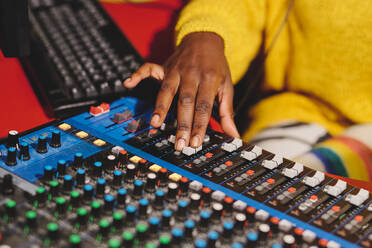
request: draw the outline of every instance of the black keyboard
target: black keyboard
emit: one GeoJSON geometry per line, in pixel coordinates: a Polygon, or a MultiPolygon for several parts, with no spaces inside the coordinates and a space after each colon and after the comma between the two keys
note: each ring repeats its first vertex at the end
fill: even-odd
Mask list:
{"type": "MultiPolygon", "coordinates": [[[[144,61],[124,35],[97,1],[93,0],[29,0],[30,7],[31,39],[31,56],[21,60],[24,69],[47,114],[56,117],[64,117],[84,111],[91,105],[103,101],[109,101],[126,95],[128,91],[122,84],[123,80],[129,77],[144,61]]],[[[145,88],[148,93],[149,88],[145,88]]]]}

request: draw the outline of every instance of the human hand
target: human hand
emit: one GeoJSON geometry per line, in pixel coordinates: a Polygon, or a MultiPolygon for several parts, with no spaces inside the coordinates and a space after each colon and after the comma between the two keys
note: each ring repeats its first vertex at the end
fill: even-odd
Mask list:
{"type": "Polygon", "coordinates": [[[152,77],[162,82],[157,98],[154,111],[150,123],[154,127],[160,127],[164,121],[173,99],[177,92],[179,93],[177,115],[177,121],[178,125],[177,129],[175,146],[176,150],[180,151],[186,146],[199,147],[203,142],[205,134],[209,121],[215,97],[218,95],[220,119],[223,131],[232,137],[240,137],[235,125],[233,117],[233,87],[230,72],[227,61],[224,54],[224,43],[222,38],[215,33],[207,32],[199,32],[187,35],[183,40],[174,53],[163,66],[151,63],[144,64],[124,82],[124,86],[128,88],[133,88],[142,80],[148,77],[152,77]]]}

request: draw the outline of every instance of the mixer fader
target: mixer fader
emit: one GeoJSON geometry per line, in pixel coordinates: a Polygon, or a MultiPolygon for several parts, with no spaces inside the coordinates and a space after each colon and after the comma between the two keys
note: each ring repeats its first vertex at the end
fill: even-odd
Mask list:
{"type": "Polygon", "coordinates": [[[0,247],[201,247],[246,247],[299,248],[322,247],[332,248],[343,247],[371,247],[372,237],[372,197],[368,191],[354,187],[341,180],[332,178],[321,172],[312,170],[300,164],[210,129],[205,137],[203,144],[199,148],[185,147],[180,153],[174,149],[176,122],[171,114],[160,128],[154,129],[148,125],[153,109],[136,98],[128,97],[114,102],[91,107],[90,111],[62,121],[56,121],[21,134],[11,130],[5,143],[0,145],[0,175],[1,179],[0,216],[0,247]]]}

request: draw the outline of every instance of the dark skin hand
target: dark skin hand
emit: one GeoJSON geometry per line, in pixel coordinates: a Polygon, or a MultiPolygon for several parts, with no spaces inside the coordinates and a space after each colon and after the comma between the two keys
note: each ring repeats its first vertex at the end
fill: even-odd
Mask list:
{"type": "Polygon", "coordinates": [[[123,83],[126,88],[133,88],[142,80],[148,77],[152,77],[162,82],[157,98],[150,124],[157,129],[164,121],[173,99],[177,92],[179,93],[177,116],[178,124],[176,138],[175,149],[181,151],[185,146],[198,147],[202,145],[211,114],[214,100],[216,95],[218,95],[219,105],[219,111],[222,128],[228,135],[235,137],[239,137],[233,118],[233,87],[230,72],[226,58],[224,54],[224,42],[222,38],[215,33],[207,32],[198,32],[187,35],[182,41],[174,53],[163,66],[151,63],[145,63],[123,83]]]}

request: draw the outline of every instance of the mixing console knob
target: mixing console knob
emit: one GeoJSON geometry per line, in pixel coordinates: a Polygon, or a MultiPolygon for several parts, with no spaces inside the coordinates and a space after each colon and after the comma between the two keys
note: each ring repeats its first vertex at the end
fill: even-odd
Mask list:
{"type": "Polygon", "coordinates": [[[123,232],[122,236],[123,242],[122,241],[123,247],[126,247],[131,248],[133,245],[134,240],[134,236],[133,233],[126,231],[127,232],[123,232]]]}
{"type": "Polygon", "coordinates": [[[78,169],[76,175],[76,184],[79,186],[83,186],[85,184],[86,176],[86,171],[83,169],[78,169]]]}
{"type": "Polygon", "coordinates": [[[8,200],[5,204],[6,214],[7,214],[9,218],[15,218],[16,216],[16,202],[13,200],[8,200]]]}
{"type": "Polygon", "coordinates": [[[122,227],[123,223],[123,214],[122,214],[119,212],[115,212],[112,217],[113,217],[113,224],[116,229],[120,229],[122,227]]]}
{"type": "Polygon", "coordinates": [[[211,189],[207,187],[203,187],[202,190],[202,196],[203,206],[208,207],[210,205],[211,199],[211,189]]]}
{"type": "Polygon", "coordinates": [[[115,168],[116,157],[114,155],[110,154],[106,157],[105,163],[105,167],[104,165],[106,171],[113,171],[115,168]]]}
{"type": "Polygon", "coordinates": [[[117,170],[115,170],[113,174],[113,182],[112,182],[114,186],[120,187],[122,184],[122,175],[123,175],[121,171],[117,170]]]}
{"type": "Polygon", "coordinates": [[[158,209],[162,209],[164,204],[164,192],[161,190],[157,190],[155,194],[154,208],[158,209]]]}
{"type": "Polygon", "coordinates": [[[261,224],[258,226],[259,234],[258,236],[260,241],[263,241],[267,239],[270,231],[270,226],[267,224],[261,224]]]}
{"type": "Polygon", "coordinates": [[[178,192],[178,185],[176,183],[172,182],[168,184],[168,190],[166,198],[168,199],[166,200],[170,202],[174,202],[178,199],[176,199],[178,192]]]}
{"type": "Polygon", "coordinates": [[[142,176],[146,175],[147,170],[148,166],[148,162],[147,160],[142,158],[138,163],[139,170],[140,174],[140,176],[142,176]]]}
{"type": "Polygon", "coordinates": [[[199,240],[196,240],[194,245],[195,247],[196,248],[207,248],[207,243],[206,241],[202,239],[197,239],[199,240]]]}
{"type": "Polygon", "coordinates": [[[66,161],[64,160],[59,160],[57,164],[57,169],[58,177],[61,177],[65,175],[66,171],[66,161]]]}
{"type": "Polygon", "coordinates": [[[120,164],[122,165],[126,165],[128,162],[128,152],[125,150],[121,150],[119,153],[118,159],[120,164]]]}
{"type": "Polygon", "coordinates": [[[10,147],[17,147],[19,140],[19,135],[18,131],[14,130],[10,130],[8,133],[7,144],[6,146],[9,148],[10,147]]]}
{"type": "Polygon", "coordinates": [[[193,231],[195,226],[195,222],[192,220],[186,220],[184,224],[185,238],[192,238],[193,236],[193,231]]]}
{"type": "Polygon", "coordinates": [[[99,232],[103,237],[107,237],[109,232],[110,224],[110,222],[109,221],[105,219],[101,219],[99,222],[99,232]]]}
{"type": "Polygon", "coordinates": [[[92,185],[88,184],[86,184],[85,186],[84,184],[83,191],[84,191],[83,196],[85,202],[90,202],[93,197],[94,193],[94,189],[92,185]]]}
{"type": "Polygon", "coordinates": [[[59,228],[58,224],[54,222],[51,222],[47,224],[48,238],[50,238],[50,239],[55,241],[56,240],[59,238],[59,228]]]}
{"type": "Polygon", "coordinates": [[[161,220],[163,230],[168,229],[170,226],[170,220],[172,216],[172,211],[168,209],[167,209],[162,212],[162,222],[161,220]]]}
{"type": "Polygon", "coordinates": [[[6,174],[3,178],[2,189],[1,189],[3,194],[6,195],[10,195],[14,193],[13,176],[9,174],[6,174]]]}
{"type": "Polygon", "coordinates": [[[199,211],[200,201],[201,203],[201,198],[200,194],[196,193],[192,193],[190,196],[190,211],[195,212],[199,211]]]}
{"type": "Polygon", "coordinates": [[[157,177],[156,179],[156,174],[151,172],[147,174],[147,178],[145,187],[145,191],[149,193],[151,193],[155,192],[156,181],[157,177]]]}
{"type": "Polygon", "coordinates": [[[126,168],[125,181],[126,182],[130,183],[131,181],[132,183],[136,174],[136,166],[133,164],[128,164],[126,168]]]}
{"type": "Polygon", "coordinates": [[[87,210],[83,208],[79,208],[77,211],[77,223],[81,226],[83,226],[87,224],[88,220],[88,215],[87,210]]]}
{"type": "Polygon", "coordinates": [[[135,180],[134,185],[133,193],[133,197],[136,199],[140,199],[142,197],[143,189],[143,182],[140,180],[135,180]]]}
{"type": "Polygon", "coordinates": [[[139,202],[139,217],[141,218],[145,218],[147,217],[147,213],[149,202],[146,198],[142,198],[139,202]]]}
{"type": "Polygon", "coordinates": [[[80,193],[77,191],[71,191],[70,196],[70,202],[73,208],[77,208],[80,204],[80,193]]]}
{"type": "Polygon", "coordinates": [[[65,214],[65,213],[67,209],[66,199],[62,197],[58,197],[56,200],[56,210],[59,215],[61,215],[65,214]]]}
{"type": "Polygon", "coordinates": [[[283,248],[292,248],[295,244],[295,238],[291,235],[287,235],[289,234],[283,236],[283,248]]]}
{"type": "Polygon", "coordinates": [[[233,206],[232,208],[233,204],[233,199],[230,197],[225,197],[223,201],[223,203],[225,214],[226,216],[230,216],[232,214],[233,206]]]}
{"type": "Polygon", "coordinates": [[[73,167],[77,169],[78,169],[83,167],[83,157],[82,153],[79,152],[74,155],[73,167]]]}
{"type": "Polygon", "coordinates": [[[134,223],[136,212],[137,211],[136,207],[132,205],[128,205],[126,208],[126,222],[130,223],[134,223]]]}
{"type": "Polygon", "coordinates": [[[166,168],[162,167],[164,168],[162,168],[158,171],[158,175],[159,185],[161,186],[165,186],[168,180],[167,179],[167,172],[168,172],[166,168]]]}
{"type": "Polygon", "coordinates": [[[40,136],[38,139],[37,149],[36,149],[38,153],[46,153],[47,151],[47,141],[45,136],[40,136]]]}
{"type": "Polygon", "coordinates": [[[103,178],[99,178],[97,181],[96,188],[97,186],[96,191],[96,196],[103,196],[105,192],[106,184],[106,180],[103,178]]]}
{"type": "Polygon", "coordinates": [[[231,239],[233,231],[234,225],[232,222],[224,222],[223,226],[223,230],[222,235],[225,239],[231,239]]]}
{"type": "Polygon", "coordinates": [[[41,187],[38,187],[36,190],[36,200],[38,205],[42,205],[46,202],[47,196],[45,188],[41,187]]]}
{"type": "Polygon", "coordinates": [[[73,179],[71,175],[67,174],[65,176],[64,174],[63,190],[67,192],[71,191],[73,186],[73,179]]]}
{"type": "Polygon", "coordinates": [[[234,227],[235,232],[240,234],[241,233],[244,231],[244,226],[246,221],[246,217],[245,215],[241,213],[237,213],[235,216],[235,223],[234,227]]]}
{"type": "Polygon", "coordinates": [[[210,218],[210,213],[206,211],[202,211],[200,215],[199,229],[200,227],[203,230],[208,230],[210,218]]]}
{"type": "Polygon", "coordinates": [[[19,159],[23,160],[24,161],[29,160],[30,158],[29,148],[29,144],[25,142],[21,142],[20,144],[20,148],[19,159]]]}
{"type": "Polygon", "coordinates": [[[52,136],[50,144],[50,146],[56,148],[61,147],[61,135],[60,131],[56,130],[52,132],[52,136]]]}
{"type": "Polygon", "coordinates": [[[188,178],[184,177],[182,177],[179,182],[179,186],[180,190],[182,196],[184,196],[188,194],[189,186],[189,182],[188,178]]]}
{"type": "Polygon", "coordinates": [[[181,200],[181,201],[178,202],[178,207],[176,213],[176,218],[180,220],[181,220],[181,221],[186,219],[186,216],[188,204],[186,201],[181,200]]]}
{"type": "Polygon", "coordinates": [[[258,236],[256,232],[251,232],[247,234],[247,238],[246,247],[256,247],[256,246],[258,242],[258,236]]]}
{"type": "Polygon", "coordinates": [[[245,212],[247,219],[249,223],[254,223],[255,219],[255,217],[256,209],[254,207],[248,206],[250,207],[247,207],[245,212]]]}
{"type": "Polygon", "coordinates": [[[212,208],[212,219],[215,221],[219,221],[222,215],[223,207],[223,205],[219,203],[213,203],[212,208]]]}
{"type": "Polygon", "coordinates": [[[270,247],[273,248],[283,248],[283,246],[281,244],[277,243],[274,244],[270,247]]]}
{"type": "Polygon", "coordinates": [[[49,165],[45,165],[47,166],[44,166],[44,174],[43,179],[48,182],[52,180],[53,180],[54,174],[53,167],[49,165]]]}
{"type": "Polygon", "coordinates": [[[104,196],[104,210],[107,212],[112,212],[114,206],[115,200],[114,196],[109,194],[104,196]]]}
{"type": "Polygon", "coordinates": [[[95,218],[99,218],[101,215],[101,206],[100,202],[96,201],[93,201],[91,204],[91,215],[95,217],[95,218]]]}
{"type": "Polygon", "coordinates": [[[69,245],[70,243],[69,247],[74,248],[80,248],[81,246],[81,240],[80,236],[76,234],[73,234],[69,236],[69,245]]]}
{"type": "Polygon", "coordinates": [[[215,248],[216,244],[216,240],[217,241],[219,236],[218,232],[214,231],[210,231],[209,230],[208,235],[207,247],[211,248],[215,248]]]}
{"type": "Polygon", "coordinates": [[[35,228],[37,224],[37,220],[36,222],[37,217],[37,213],[34,211],[31,210],[26,212],[26,225],[30,228],[35,228]]]}
{"type": "Polygon", "coordinates": [[[136,227],[136,236],[139,241],[144,243],[147,238],[147,226],[144,224],[138,224],[136,227]]]}
{"type": "Polygon", "coordinates": [[[7,150],[7,155],[6,164],[10,166],[13,166],[17,164],[17,151],[15,147],[9,147],[7,150]]]}
{"type": "Polygon", "coordinates": [[[120,188],[117,193],[117,202],[118,206],[124,206],[126,201],[127,190],[124,188],[120,188]]]}
{"type": "Polygon", "coordinates": [[[94,161],[93,168],[93,176],[96,177],[101,177],[102,175],[102,163],[100,161],[96,161],[95,163],[94,161]]]}
{"type": "Polygon", "coordinates": [[[276,217],[271,217],[269,222],[271,229],[272,233],[274,234],[278,233],[279,229],[278,225],[279,226],[280,219],[276,217]]]}
{"type": "Polygon", "coordinates": [[[53,197],[54,197],[58,196],[59,192],[59,182],[55,180],[52,181],[51,180],[49,184],[50,188],[50,192],[52,196],[53,197]]]}
{"type": "Polygon", "coordinates": [[[160,221],[159,218],[155,217],[151,217],[149,220],[149,234],[152,235],[156,235],[158,233],[160,221]]]}
{"type": "Polygon", "coordinates": [[[182,229],[178,228],[174,228],[172,231],[172,241],[171,241],[173,246],[180,247],[182,240],[183,236],[183,232],[182,229]]]}

